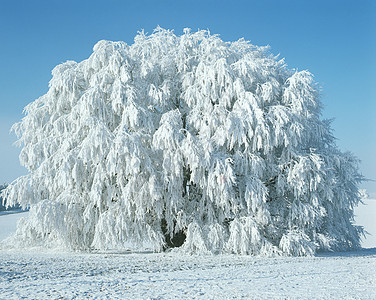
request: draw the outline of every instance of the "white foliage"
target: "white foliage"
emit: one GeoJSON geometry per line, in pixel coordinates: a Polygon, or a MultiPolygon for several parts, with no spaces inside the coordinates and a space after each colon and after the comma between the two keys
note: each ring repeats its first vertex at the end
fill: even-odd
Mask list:
{"type": "Polygon", "coordinates": [[[140,32],[131,46],[121,42],[100,41],[96,44],[90,57],[79,63],[69,61],[54,68],[48,93],[25,107],[26,116],[13,127],[22,146],[20,162],[29,170],[29,174],[16,180],[3,193],[9,206],[19,202],[24,207],[31,207],[30,218],[19,225],[16,238],[26,245],[62,245],[71,249],[121,249],[130,242],[150,242],[156,251],[174,245],[176,237],[180,236],[184,251],[217,253],[310,255],[321,249],[345,249],[358,247],[362,229],[353,225],[353,208],[360,200],[357,185],[361,179],[355,158],[336,149],[328,121],[320,119],[321,105],[317,89],[309,71],[290,71],[264,48],[254,46],[243,40],[227,43],[205,31],[191,32],[188,28],[180,38],[170,31],[158,28],[150,36],[140,32]]]}

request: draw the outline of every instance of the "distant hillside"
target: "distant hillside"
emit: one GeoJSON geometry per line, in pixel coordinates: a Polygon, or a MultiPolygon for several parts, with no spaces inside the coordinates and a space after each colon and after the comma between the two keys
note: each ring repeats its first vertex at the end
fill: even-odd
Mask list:
{"type": "MultiPolygon", "coordinates": [[[[5,208],[3,204],[3,200],[1,196],[0,196],[0,211],[6,210],[5,209],[5,208]]],[[[6,188],[6,187],[5,183],[4,185],[0,185],[0,195],[1,195],[1,191],[5,188],[6,188]]]]}
{"type": "MultiPolygon", "coordinates": [[[[10,207],[7,209],[6,210],[5,203],[3,203],[3,199],[0,195],[0,211],[1,211],[9,210],[20,209],[20,206],[19,205],[12,207],[10,207]]],[[[1,191],[7,187],[7,184],[2,184],[4,185],[0,185],[0,193],[1,195],[1,191]]]]}

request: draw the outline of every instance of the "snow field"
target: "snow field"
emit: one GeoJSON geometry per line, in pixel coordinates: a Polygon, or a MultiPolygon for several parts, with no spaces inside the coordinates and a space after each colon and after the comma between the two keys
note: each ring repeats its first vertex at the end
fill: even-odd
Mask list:
{"type": "Polygon", "coordinates": [[[38,253],[14,253],[2,252],[0,266],[0,291],[1,299],[23,298],[44,299],[48,298],[79,299],[101,299],[105,298],[116,299],[190,299],[194,298],[211,299],[269,298],[284,299],[289,298],[310,299],[314,298],[337,299],[359,298],[364,299],[376,299],[376,249],[360,252],[318,257],[288,258],[263,258],[244,256],[223,255],[219,256],[184,256],[177,254],[132,253],[128,254],[70,254],[38,253]]]}
{"type": "Polygon", "coordinates": [[[27,216],[28,213],[16,213],[0,212],[0,241],[1,241],[8,237],[17,230],[16,229],[16,228],[18,220],[23,217],[27,216]]]}

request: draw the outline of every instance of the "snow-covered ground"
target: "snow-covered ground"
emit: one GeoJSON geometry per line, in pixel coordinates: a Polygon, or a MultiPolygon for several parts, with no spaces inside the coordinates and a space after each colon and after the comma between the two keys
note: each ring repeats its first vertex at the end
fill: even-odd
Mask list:
{"type": "MultiPolygon", "coordinates": [[[[172,298],[185,299],[199,298],[206,299],[273,298],[281,299],[290,298],[309,299],[313,298],[332,299],[347,299],[351,298],[376,299],[376,248],[355,252],[326,254],[315,257],[306,257],[294,258],[290,257],[266,258],[229,255],[209,256],[187,256],[170,253],[164,254],[142,253],[122,253],[92,254],[37,252],[12,252],[4,250],[0,251],[0,299],[85,299],[89,298],[104,299],[168,299],[172,298]]],[[[0,215],[0,240],[15,231],[17,219],[28,213],[0,215]]],[[[368,231],[372,231],[373,225],[371,230],[362,220],[364,214],[368,214],[373,206],[373,202],[364,209],[357,210],[359,224],[365,225],[368,231]]],[[[372,218],[367,219],[371,223],[372,218]]]]}
{"type": "Polygon", "coordinates": [[[317,257],[291,258],[260,258],[240,256],[184,256],[173,254],[153,254],[149,253],[131,254],[82,254],[0,253],[0,294],[3,299],[21,298],[38,299],[85,299],[89,298],[154,299],[190,299],[194,298],[211,299],[266,298],[300,298],[347,299],[351,298],[376,299],[376,249],[361,252],[317,257]]]}
{"type": "Polygon", "coordinates": [[[20,213],[20,211],[10,212],[6,211],[2,211],[1,213],[0,211],[0,241],[1,241],[9,236],[16,231],[16,226],[19,219],[23,217],[27,216],[28,212],[26,212],[20,213]]]}

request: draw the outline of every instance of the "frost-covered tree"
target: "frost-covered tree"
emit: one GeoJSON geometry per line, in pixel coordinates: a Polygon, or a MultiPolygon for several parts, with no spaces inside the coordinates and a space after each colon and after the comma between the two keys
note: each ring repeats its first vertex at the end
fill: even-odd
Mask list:
{"type": "Polygon", "coordinates": [[[158,27],[150,36],[139,32],[131,46],[121,42],[100,41],[96,44],[90,57],[79,63],[69,61],[54,68],[48,92],[25,108],[25,117],[13,127],[22,146],[20,161],[29,171],[28,175],[19,178],[3,192],[9,206],[17,203],[30,208],[29,217],[19,224],[16,239],[25,245],[63,246],[72,249],[120,249],[130,242],[149,241],[157,252],[176,245],[186,252],[217,253],[309,255],[320,249],[343,250],[358,247],[362,228],[353,225],[353,209],[359,202],[358,184],[362,179],[358,172],[357,159],[338,150],[331,132],[329,121],[321,119],[321,106],[318,90],[309,71],[289,71],[283,61],[271,55],[267,47],[256,47],[245,41],[226,42],[206,31],[191,32],[188,28],[181,37],[158,27]]]}

